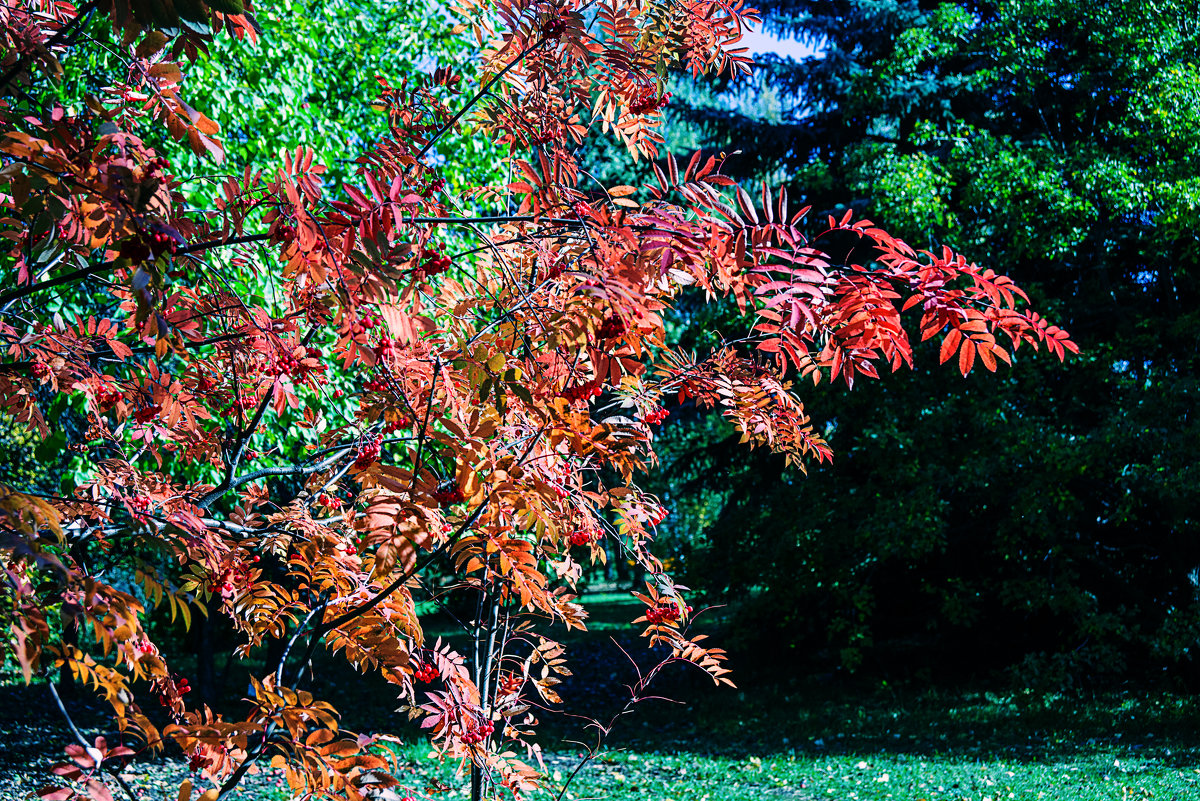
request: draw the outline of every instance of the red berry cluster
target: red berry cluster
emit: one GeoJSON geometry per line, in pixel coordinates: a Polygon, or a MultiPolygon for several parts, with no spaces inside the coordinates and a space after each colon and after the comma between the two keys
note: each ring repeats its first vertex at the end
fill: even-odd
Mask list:
{"type": "Polygon", "coordinates": [[[600,396],[603,393],[599,386],[591,387],[587,385],[580,385],[578,386],[565,388],[560,393],[560,397],[572,402],[583,400],[589,400],[600,396]]]}
{"type": "Polygon", "coordinates": [[[379,345],[375,350],[378,362],[385,362],[391,358],[395,352],[395,342],[388,337],[382,336],[379,345]]]}
{"type": "Polygon", "coordinates": [[[256,406],[259,400],[256,397],[249,395],[244,395],[234,400],[228,408],[221,413],[226,417],[236,416],[238,412],[244,412],[256,406]]]}
{"type": "Polygon", "coordinates": [[[136,651],[140,654],[152,654],[157,652],[157,647],[144,636],[133,641],[132,644],[136,651]]]}
{"type": "Polygon", "coordinates": [[[123,395],[115,383],[105,380],[100,383],[96,391],[96,401],[102,411],[109,411],[123,395]]]}
{"type": "Polygon", "coordinates": [[[440,673],[432,663],[424,662],[419,662],[414,672],[414,677],[419,681],[423,683],[431,683],[435,681],[440,677],[440,673]]]}
{"type": "Polygon", "coordinates": [[[443,178],[437,178],[430,182],[427,188],[421,192],[421,197],[428,198],[435,194],[441,192],[445,187],[446,183],[443,178]]]}
{"type": "Polygon", "coordinates": [[[320,350],[314,347],[306,347],[302,349],[298,348],[292,352],[278,354],[273,358],[272,368],[274,373],[281,376],[287,375],[297,380],[301,380],[311,373],[323,369],[323,365],[304,364],[307,360],[319,360],[321,354],[320,350]],[[297,355],[298,351],[302,355],[297,355]]]}
{"type": "Polygon", "coordinates": [[[152,257],[156,258],[164,253],[175,254],[178,248],[178,244],[174,236],[165,231],[159,230],[150,233],[142,232],[136,236],[123,242],[118,250],[118,257],[127,259],[134,264],[140,264],[152,257]]]}
{"type": "Polygon", "coordinates": [[[449,256],[443,255],[440,250],[434,249],[427,253],[425,260],[421,264],[420,271],[425,278],[431,277],[446,272],[452,265],[452,260],[449,256]]]}
{"type": "Polygon", "coordinates": [[[363,387],[365,391],[374,392],[384,392],[388,387],[387,381],[382,378],[371,378],[364,382],[363,387]]]}
{"type": "Polygon", "coordinates": [[[439,486],[432,494],[435,501],[444,509],[464,501],[465,497],[462,491],[456,484],[448,481],[439,486]]]}
{"type": "Polygon", "coordinates": [[[150,509],[150,501],[147,497],[141,496],[125,496],[124,501],[130,512],[131,516],[136,520],[143,523],[147,522],[146,512],[150,509]]]}
{"type": "Polygon", "coordinates": [[[626,332],[627,328],[623,320],[616,316],[612,316],[605,319],[598,330],[596,335],[601,339],[612,339],[620,336],[626,332]]]}
{"type": "Polygon", "coordinates": [[[543,22],[541,31],[544,39],[549,40],[557,39],[562,36],[566,29],[566,19],[561,10],[557,10],[552,16],[548,16],[543,22]]]}
{"type": "Polygon", "coordinates": [[[392,433],[399,430],[409,428],[412,424],[412,420],[406,417],[399,418],[401,419],[386,422],[383,429],[384,434],[392,433]]]}
{"type": "Polygon", "coordinates": [[[669,417],[670,411],[663,407],[658,407],[646,414],[644,418],[646,423],[653,425],[659,425],[669,417]]]}
{"type": "Polygon", "coordinates": [[[569,536],[569,540],[572,546],[583,546],[592,543],[596,537],[593,531],[589,529],[581,529],[572,532],[569,536]]]}
{"type": "Polygon", "coordinates": [[[354,463],[354,468],[361,471],[366,469],[372,464],[378,460],[381,451],[382,435],[374,435],[376,436],[366,438],[361,445],[354,463]]]}
{"type": "Polygon", "coordinates": [[[494,732],[494,725],[489,721],[483,721],[478,723],[475,727],[468,729],[462,736],[462,740],[465,744],[472,745],[482,742],[494,732]]]}
{"type": "Polygon", "coordinates": [[[158,256],[165,252],[173,255],[177,252],[178,244],[176,240],[172,235],[165,231],[156,231],[151,234],[149,241],[150,250],[158,256]]]}
{"type": "Polygon", "coordinates": [[[170,161],[164,156],[159,156],[145,163],[145,169],[148,174],[156,174],[170,167],[170,161]]]}
{"type": "Polygon", "coordinates": [[[577,216],[581,218],[589,218],[594,216],[594,210],[589,204],[583,201],[578,201],[572,205],[572,209],[577,216]]]}
{"type": "Polygon", "coordinates": [[[382,321],[381,319],[368,314],[352,323],[350,327],[350,334],[356,339],[360,338],[368,331],[379,325],[382,321]]]}
{"type": "MultiPolygon", "coordinates": [[[[247,584],[250,579],[250,567],[246,564],[241,564],[234,566],[226,567],[218,574],[213,576],[207,585],[209,592],[218,593],[223,597],[230,597],[238,584],[247,584]]],[[[253,556],[248,560],[251,564],[259,562],[259,556],[253,556]]]]}
{"type": "Polygon", "coordinates": [[[656,87],[647,84],[639,89],[630,104],[630,112],[637,114],[644,114],[654,112],[668,105],[672,96],[669,92],[659,96],[656,87]]]}
{"type": "Polygon", "coordinates": [[[156,680],[152,689],[157,696],[161,706],[170,707],[184,695],[191,691],[188,681],[177,674],[172,673],[169,677],[156,680]]]}
{"type": "Polygon", "coordinates": [[[159,415],[162,411],[161,405],[148,405],[134,412],[133,417],[137,423],[144,424],[149,422],[159,415]]]}
{"type": "Polygon", "coordinates": [[[297,229],[293,224],[286,222],[282,222],[276,227],[275,232],[277,241],[282,242],[296,239],[297,229]]]}
{"type": "MultiPolygon", "coordinates": [[[[669,603],[660,602],[654,607],[648,608],[645,614],[647,621],[653,624],[660,624],[664,622],[677,622],[681,616],[681,611],[679,606],[669,603]]],[[[693,609],[687,605],[686,610],[690,613],[693,609]]]]}

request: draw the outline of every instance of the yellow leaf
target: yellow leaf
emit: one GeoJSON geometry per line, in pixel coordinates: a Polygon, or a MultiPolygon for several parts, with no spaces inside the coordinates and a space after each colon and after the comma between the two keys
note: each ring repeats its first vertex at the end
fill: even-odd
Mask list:
{"type": "Polygon", "coordinates": [[[191,796],[193,784],[190,779],[185,779],[182,783],[180,787],[177,801],[189,801],[191,796]]]}

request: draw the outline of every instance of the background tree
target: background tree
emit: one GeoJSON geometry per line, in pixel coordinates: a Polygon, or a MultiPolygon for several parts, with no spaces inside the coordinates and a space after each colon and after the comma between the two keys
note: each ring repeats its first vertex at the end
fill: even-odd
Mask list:
{"type": "Polygon", "coordinates": [[[777,188],[737,186],[716,157],[664,158],[641,188],[618,184],[586,196],[574,147],[595,128],[611,133],[637,159],[658,157],[666,73],[679,65],[699,74],[750,69],[736,45],[753,12],[735,6],[472,4],[458,10],[479,47],[479,88],[470,93],[451,64],[378,87],[384,128],[340,183],[305,145],[217,178],[213,194],[185,192],[189,182],[152,143],[162,131],[213,163],[226,157],[219,126],[183,95],[183,68],[223,36],[254,42],[263,31],[250,9],[222,2],[8,5],[4,14],[3,203],[7,270],[0,291],[0,403],[14,421],[43,438],[66,439],[64,419],[84,421],[57,489],[0,484],[7,645],[26,682],[63,669],[110,704],[123,744],[83,737],[51,682],[48,686],[74,740],[43,799],[111,798],[105,775],[136,799],[119,766],[170,743],[212,784],[204,801],[225,797],[262,760],[283,768],[296,795],[361,799],[386,788],[412,789],[395,772],[394,734],[348,733],[310,675],[318,647],[391,684],[402,709],[421,723],[436,754],[469,772],[471,797],[519,796],[540,785],[536,713],[560,703],[554,688],[568,669],[552,627],[583,628],[588,614],[574,594],[585,563],[602,559],[605,539],[650,575],[642,592],[644,636],[667,654],[632,687],[633,704],[665,664],[690,663],[727,684],[724,652],[691,632],[693,610],[652,547],[666,510],[635,481],[655,461],[654,434],[669,395],[723,413],[747,444],[776,452],[791,466],[831,456],[791,382],[860,382],[913,364],[906,320],[965,376],[977,365],[994,372],[1019,347],[1074,352],[1069,335],[1031,310],[1017,285],[946,250],[923,254],[850,212],[811,226],[777,188]],[[195,698],[169,641],[149,626],[149,607],[164,605],[184,628],[199,616],[236,636],[234,655],[250,666],[248,699],[195,698]],[[729,299],[750,318],[751,334],[698,355],[676,346],[662,316],[684,290],[729,299]],[[37,84],[60,77],[91,20],[112,25],[112,38],[90,41],[121,67],[95,95],[83,80],[79,108],[65,107],[37,84]],[[507,181],[454,191],[441,172],[460,122],[506,152],[507,181]],[[416,604],[454,604],[469,611],[467,648],[426,640],[416,604]]]}
{"type": "MultiPolygon", "coordinates": [[[[1002,381],[949,383],[945,375],[919,369],[897,381],[821,401],[839,460],[811,481],[799,482],[771,460],[742,464],[716,433],[699,449],[683,446],[665,484],[688,478],[710,499],[676,521],[680,531],[701,531],[690,543],[691,582],[729,600],[762,587],[762,620],[778,620],[852,666],[864,659],[882,671],[940,668],[956,676],[1018,665],[1023,683],[1146,676],[1166,667],[1188,677],[1197,641],[1196,577],[1196,382],[1198,146],[1194,136],[1200,80],[1195,4],[1038,2],[934,3],[882,2],[766,3],[765,29],[811,41],[821,52],[801,62],[767,56],[755,84],[736,84],[722,96],[752,100],[725,110],[711,101],[673,111],[705,126],[699,143],[741,152],[726,167],[738,176],[779,175],[807,202],[839,214],[846,204],[925,246],[960,248],[1054,300],[1088,355],[1064,366],[1024,365],[1002,381]],[[732,562],[724,557],[731,542],[749,542],[751,558],[732,562]],[[984,433],[962,448],[967,429],[984,433]]],[[[730,332],[729,321],[707,313],[715,329],[730,332]]]]}

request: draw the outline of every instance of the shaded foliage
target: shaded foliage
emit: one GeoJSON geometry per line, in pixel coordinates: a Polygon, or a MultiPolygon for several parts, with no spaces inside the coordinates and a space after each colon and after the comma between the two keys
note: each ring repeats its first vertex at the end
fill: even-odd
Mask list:
{"type": "MultiPolygon", "coordinates": [[[[1200,125],[1200,46],[1195,2],[1090,4],[1063,0],[1015,0],[998,4],[881,2],[766,3],[767,29],[800,34],[823,46],[820,55],[800,63],[769,58],[756,97],[769,87],[779,99],[778,122],[739,108],[692,113],[708,129],[708,142],[746,154],[729,165],[745,174],[780,174],[818,210],[845,202],[922,244],[964,248],[1051,298],[1079,336],[1086,355],[1060,368],[1026,365],[1002,382],[953,384],[921,372],[812,406],[839,454],[831,469],[801,484],[772,461],[744,465],[720,441],[676,464],[676,475],[707,485],[722,500],[678,526],[695,528],[689,578],[721,599],[738,598],[749,587],[764,591],[753,619],[803,635],[795,650],[828,649],[834,658],[891,672],[922,666],[970,673],[1010,667],[1020,682],[1067,683],[1169,674],[1193,680],[1200,633],[1197,444],[1198,241],[1200,141],[1186,133],[1200,125]],[[731,564],[724,556],[733,543],[749,543],[745,563],[731,564]],[[990,432],[963,449],[966,429],[990,432]]],[[[717,318],[716,327],[731,337],[736,328],[717,318]]]]}

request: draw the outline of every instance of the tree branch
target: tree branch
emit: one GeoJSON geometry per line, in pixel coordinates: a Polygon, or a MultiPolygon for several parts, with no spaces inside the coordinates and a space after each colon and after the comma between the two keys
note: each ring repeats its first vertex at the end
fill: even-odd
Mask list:
{"type": "MultiPolygon", "coordinates": [[[[16,289],[0,294],[0,305],[5,311],[12,302],[44,290],[71,283],[116,268],[116,259],[76,270],[58,277],[16,289]]],[[[237,237],[226,240],[211,240],[180,248],[174,256],[185,255],[222,246],[242,244],[270,239],[271,234],[256,234],[237,237]]]]}
{"type": "MultiPolygon", "coordinates": [[[[52,681],[48,680],[47,685],[60,713],[64,718],[77,743],[84,748],[89,755],[96,750],[94,745],[88,742],[76,726],[60,697],[52,681]]],[[[119,774],[119,769],[112,767],[104,767],[103,762],[99,762],[99,766],[116,781],[131,801],[140,801],[128,784],[119,774]]]]}

